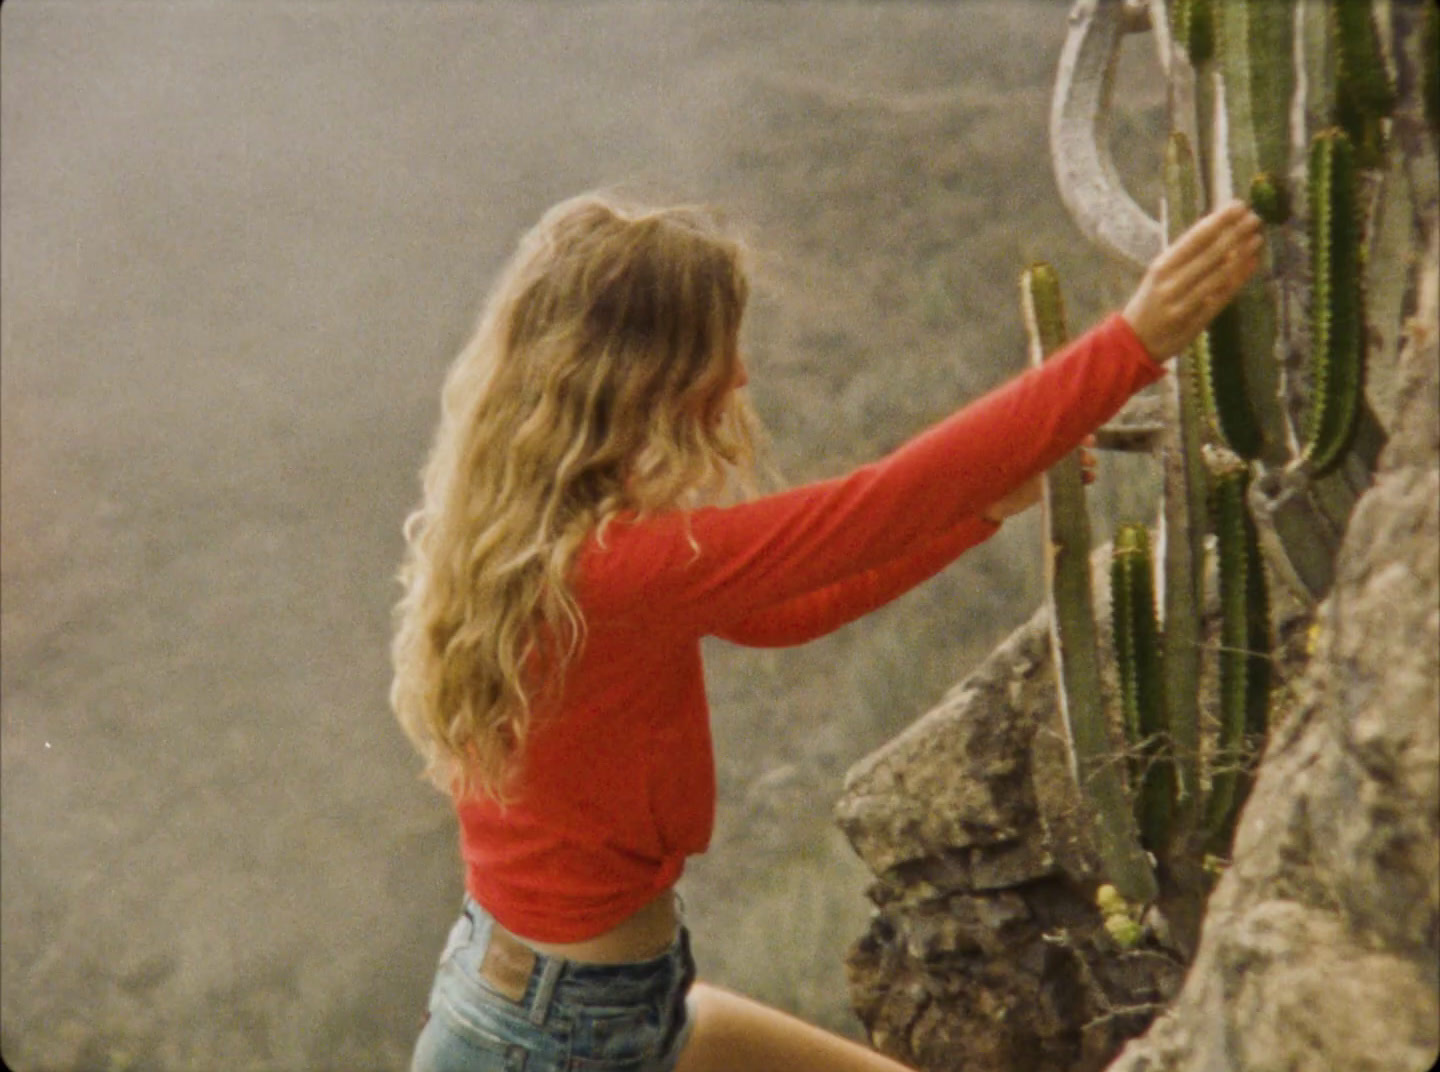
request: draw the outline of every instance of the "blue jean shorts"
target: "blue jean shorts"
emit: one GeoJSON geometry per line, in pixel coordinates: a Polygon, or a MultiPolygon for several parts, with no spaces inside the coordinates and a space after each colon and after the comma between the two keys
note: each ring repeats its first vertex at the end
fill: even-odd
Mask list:
{"type": "Polygon", "coordinates": [[[588,964],[537,954],[527,981],[516,980],[515,998],[500,992],[481,972],[495,924],[493,918],[467,895],[442,953],[428,1005],[428,1018],[414,1049],[410,1072],[672,1072],[694,1024],[687,1000],[696,973],[687,929],[682,925],[670,950],[655,959],[625,964],[588,964]]]}

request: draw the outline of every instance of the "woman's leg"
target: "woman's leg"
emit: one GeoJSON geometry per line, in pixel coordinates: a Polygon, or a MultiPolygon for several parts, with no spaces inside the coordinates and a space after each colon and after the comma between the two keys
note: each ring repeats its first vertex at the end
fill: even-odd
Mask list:
{"type": "Polygon", "coordinates": [[[692,1034],[678,1062],[676,1072],[807,1072],[911,1072],[905,1066],[852,1042],[739,995],[702,983],[696,983],[691,992],[697,1017],[692,1034]]]}

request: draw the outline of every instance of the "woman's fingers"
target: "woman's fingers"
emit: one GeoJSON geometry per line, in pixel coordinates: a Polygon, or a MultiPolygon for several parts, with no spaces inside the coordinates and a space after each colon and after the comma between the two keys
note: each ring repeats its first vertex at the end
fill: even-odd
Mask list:
{"type": "Polygon", "coordinates": [[[1169,358],[1180,351],[1223,309],[1258,268],[1263,241],[1262,224],[1243,202],[1234,201],[1197,222],[1153,262],[1125,313],[1148,350],[1159,359],[1169,358]]]}
{"type": "Polygon", "coordinates": [[[1178,313],[1196,331],[1204,327],[1230,303],[1258,268],[1261,240],[1257,237],[1254,241],[1203,277],[1178,283],[1176,287],[1179,305],[1178,313]]]}
{"type": "Polygon", "coordinates": [[[1207,241],[1188,252],[1185,258],[1170,266],[1172,283],[1180,294],[1197,287],[1208,289],[1219,283],[1229,282],[1228,275],[1242,274],[1246,260],[1257,256],[1263,244],[1262,223],[1246,209],[1235,219],[1228,218],[1223,227],[1205,230],[1199,234],[1207,241]]]}
{"type": "Polygon", "coordinates": [[[1200,219],[1178,238],[1161,256],[1161,261],[1178,275],[1205,271],[1207,267],[1213,267],[1217,257],[1222,257],[1226,248],[1240,235],[1251,230],[1250,221],[1255,218],[1243,201],[1234,200],[1200,219]]]}

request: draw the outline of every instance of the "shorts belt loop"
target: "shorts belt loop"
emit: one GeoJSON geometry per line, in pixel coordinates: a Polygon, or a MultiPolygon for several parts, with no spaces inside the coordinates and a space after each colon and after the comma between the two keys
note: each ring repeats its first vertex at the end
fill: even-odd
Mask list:
{"type": "Polygon", "coordinates": [[[565,959],[547,956],[542,958],[543,965],[536,989],[535,996],[529,1014],[529,1021],[536,1026],[544,1025],[554,995],[555,989],[566,963],[565,959]]]}

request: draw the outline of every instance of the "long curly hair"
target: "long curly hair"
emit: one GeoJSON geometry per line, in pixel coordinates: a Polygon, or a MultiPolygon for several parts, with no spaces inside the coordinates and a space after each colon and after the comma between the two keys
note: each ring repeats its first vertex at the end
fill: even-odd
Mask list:
{"type": "Polygon", "coordinates": [[[425,761],[424,776],[442,792],[502,799],[529,732],[536,703],[562,686],[565,668],[583,644],[585,625],[569,581],[581,544],[623,512],[637,517],[750,487],[759,430],[747,400],[733,389],[743,376],[737,338],[749,291],[740,246],[702,209],[641,209],[596,193],[557,204],[523,239],[490,294],[475,334],[454,360],[444,383],[438,429],[424,470],[422,505],[405,521],[406,552],[399,577],[405,591],[395,610],[391,703],[400,724],[425,761]]]}

